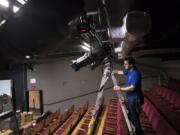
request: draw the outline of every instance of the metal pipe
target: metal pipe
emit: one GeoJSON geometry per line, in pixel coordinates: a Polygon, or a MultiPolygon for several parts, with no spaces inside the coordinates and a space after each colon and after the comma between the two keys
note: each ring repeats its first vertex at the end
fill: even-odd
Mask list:
{"type": "Polygon", "coordinates": [[[92,12],[87,12],[86,14],[87,16],[96,15],[98,14],[98,11],[94,11],[92,12]]]}
{"type": "MultiPolygon", "coordinates": [[[[109,39],[113,45],[113,42],[111,34],[111,31],[110,33],[111,29],[110,20],[109,15],[107,9],[105,5],[106,5],[105,0],[102,0],[102,2],[105,14],[106,18],[106,21],[108,26],[107,30],[109,39]]],[[[113,47],[115,46],[111,46],[113,47]]],[[[114,49],[113,48],[113,50],[114,50],[114,49]]]]}

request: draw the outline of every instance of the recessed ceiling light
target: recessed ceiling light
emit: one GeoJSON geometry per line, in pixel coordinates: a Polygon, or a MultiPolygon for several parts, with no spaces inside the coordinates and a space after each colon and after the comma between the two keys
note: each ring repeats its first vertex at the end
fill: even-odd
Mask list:
{"type": "Polygon", "coordinates": [[[16,6],[13,6],[13,11],[14,13],[18,12],[20,8],[16,6]]]}
{"type": "Polygon", "coordinates": [[[30,55],[26,55],[25,57],[26,59],[30,59],[31,58],[30,55]]]}

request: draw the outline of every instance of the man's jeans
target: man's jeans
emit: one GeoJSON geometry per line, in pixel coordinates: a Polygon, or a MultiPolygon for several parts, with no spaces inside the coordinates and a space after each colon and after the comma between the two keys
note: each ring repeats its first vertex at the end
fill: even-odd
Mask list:
{"type": "Polygon", "coordinates": [[[140,116],[141,109],[140,105],[137,99],[131,99],[129,100],[128,101],[127,108],[129,112],[128,115],[129,118],[135,127],[136,133],[136,135],[143,135],[143,133],[140,123],[139,114],[140,116]]]}

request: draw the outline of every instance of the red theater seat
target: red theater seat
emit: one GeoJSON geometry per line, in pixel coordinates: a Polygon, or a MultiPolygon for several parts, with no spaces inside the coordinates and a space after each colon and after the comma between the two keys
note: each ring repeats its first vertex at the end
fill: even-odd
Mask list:
{"type": "Polygon", "coordinates": [[[175,128],[180,134],[180,127],[179,129],[180,121],[180,115],[174,110],[168,106],[167,107],[166,101],[165,103],[162,99],[161,101],[158,96],[154,93],[145,93],[145,94],[150,100],[162,115],[174,126],[172,127],[176,127],[175,128]]]}
{"type": "Polygon", "coordinates": [[[157,135],[178,135],[177,131],[171,126],[168,122],[157,110],[157,108],[155,108],[151,102],[146,98],[145,97],[145,101],[143,106],[143,110],[151,123],[154,130],[155,132],[156,130],[157,135]]]}

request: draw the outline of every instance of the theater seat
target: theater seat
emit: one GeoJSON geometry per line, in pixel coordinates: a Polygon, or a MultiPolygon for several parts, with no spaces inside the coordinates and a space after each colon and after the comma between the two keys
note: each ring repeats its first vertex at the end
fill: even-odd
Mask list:
{"type": "Polygon", "coordinates": [[[171,126],[168,122],[157,110],[147,98],[145,98],[144,104],[142,108],[148,118],[152,125],[152,127],[157,134],[158,135],[178,135],[177,131],[171,126]]]}

